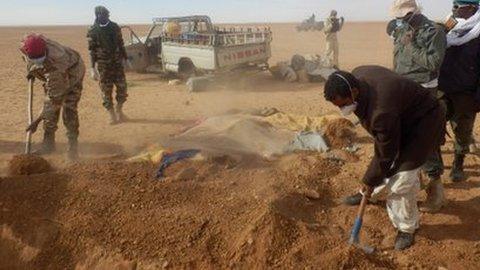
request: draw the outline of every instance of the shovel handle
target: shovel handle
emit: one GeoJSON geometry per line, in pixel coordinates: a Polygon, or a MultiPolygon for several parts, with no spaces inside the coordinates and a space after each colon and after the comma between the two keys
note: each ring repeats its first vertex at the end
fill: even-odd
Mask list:
{"type": "Polygon", "coordinates": [[[354,225],[351,232],[350,241],[351,244],[355,244],[359,242],[359,236],[363,223],[363,218],[367,204],[368,204],[368,198],[364,195],[362,199],[354,225]]]}
{"type": "Polygon", "coordinates": [[[368,203],[368,198],[364,195],[363,194],[362,200],[360,204],[359,211],[358,209],[357,217],[361,218],[362,220],[363,218],[366,207],[368,203]]]}
{"type": "MultiPolygon", "coordinates": [[[[28,123],[29,127],[33,122],[33,86],[34,80],[29,78],[28,83],[28,105],[27,109],[28,123]]],[[[25,153],[30,155],[31,151],[32,132],[27,130],[26,140],[26,146],[25,153]]]]}

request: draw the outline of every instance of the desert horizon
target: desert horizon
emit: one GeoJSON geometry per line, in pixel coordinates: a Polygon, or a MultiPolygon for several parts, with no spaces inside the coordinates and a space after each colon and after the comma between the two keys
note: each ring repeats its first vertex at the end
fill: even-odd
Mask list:
{"type": "MultiPolygon", "coordinates": [[[[479,170],[480,156],[467,155],[466,166],[470,181],[457,184],[446,183],[449,206],[439,214],[423,214],[415,246],[404,252],[393,251],[395,230],[391,225],[383,203],[368,205],[361,242],[373,244],[380,251],[372,256],[351,249],[347,242],[357,209],[341,204],[342,198],[356,191],[374,153],[373,140],[360,126],[347,125],[347,129],[354,132],[353,141],[359,150],[352,153],[340,147],[327,154],[304,152],[273,156],[250,155],[242,159],[225,155],[193,161],[180,162],[165,170],[165,179],[156,179],[159,163],[128,161],[133,157],[160,147],[194,125],[237,113],[276,108],[286,119],[303,118],[308,125],[315,119],[327,116],[340,117],[339,109],[323,98],[323,83],[291,83],[275,80],[269,72],[263,72],[200,92],[189,93],[185,84],[169,84],[169,80],[157,74],[127,73],[129,96],[124,109],[130,121],[117,125],[109,125],[109,115],[103,107],[98,82],[92,80],[87,72],[79,105],[80,129],[80,161],[72,163],[65,159],[67,141],[63,124],[59,121],[57,152],[44,158],[55,168],[53,172],[27,176],[10,176],[9,167],[13,156],[24,152],[27,121],[27,78],[19,47],[23,36],[31,32],[40,33],[78,51],[86,65],[90,67],[86,36],[88,25],[71,26],[0,26],[0,116],[0,269],[273,269],[474,269],[479,266],[480,241],[479,212],[480,180],[479,170]]],[[[386,22],[347,22],[338,36],[340,47],[339,69],[350,70],[363,65],[380,65],[392,69],[394,44],[386,32],[386,22]]],[[[323,54],[325,49],[324,32],[296,32],[295,23],[269,23],[273,34],[271,65],[288,60],[295,54],[323,54]]],[[[255,132],[240,133],[255,145],[255,138],[276,130],[271,125],[246,123],[240,128],[255,128],[255,132]]],[[[40,81],[34,84],[34,112],[37,116],[42,107],[44,92],[40,81]]],[[[452,164],[454,149],[452,141],[449,137],[443,149],[446,164],[452,164]]],[[[43,137],[40,127],[33,139],[33,147],[38,148],[43,137]]],[[[132,25],[135,31],[146,33],[149,23],[132,25]]],[[[210,139],[212,144],[225,144],[230,141],[210,139]]],[[[480,136],[480,125],[477,119],[474,134],[480,136]]],[[[228,132],[240,132],[233,126],[228,132]]],[[[423,191],[418,198],[426,199],[423,191]]],[[[184,149],[163,149],[169,151],[184,149]]]]}

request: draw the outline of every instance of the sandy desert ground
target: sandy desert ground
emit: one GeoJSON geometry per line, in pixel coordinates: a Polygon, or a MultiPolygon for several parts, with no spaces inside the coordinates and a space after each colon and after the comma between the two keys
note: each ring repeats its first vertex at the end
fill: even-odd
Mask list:
{"type": "MultiPolygon", "coordinates": [[[[370,257],[348,249],[346,242],[356,209],[340,205],[340,199],[358,187],[358,182],[372,154],[372,144],[361,129],[356,130],[362,139],[359,160],[339,165],[313,155],[293,155],[274,161],[249,162],[227,170],[223,160],[209,164],[191,165],[204,175],[195,181],[181,182],[158,182],[153,179],[154,166],[147,164],[123,164],[118,158],[135,154],[151,144],[159,142],[199,118],[222,114],[233,109],[251,109],[274,107],[284,112],[316,116],[337,110],[323,100],[322,84],[290,84],[273,80],[268,73],[255,76],[242,88],[219,89],[191,94],[182,86],[169,86],[155,74],[128,74],[130,95],[125,111],[132,121],[116,126],[108,126],[108,116],[102,107],[97,83],[86,77],[79,110],[81,125],[81,162],[72,165],[64,161],[65,136],[61,123],[57,136],[61,145],[59,153],[46,158],[58,169],[55,173],[26,177],[6,177],[8,161],[24,149],[27,87],[23,65],[18,49],[21,38],[26,32],[40,32],[78,50],[87,59],[86,27],[0,28],[0,175],[5,175],[0,180],[0,269],[134,269],[135,262],[138,269],[170,268],[175,269],[263,269],[267,268],[310,269],[477,269],[480,264],[480,158],[470,155],[467,160],[468,182],[452,185],[445,176],[449,206],[437,215],[422,215],[422,226],[413,249],[396,253],[392,249],[394,233],[382,204],[370,207],[366,214],[364,240],[381,250],[370,257]],[[311,202],[297,191],[304,188],[316,189],[322,199],[311,202]]],[[[340,34],[340,67],[349,71],[358,65],[375,64],[391,67],[392,48],[391,41],[385,33],[385,23],[348,23],[340,34]]],[[[293,24],[273,24],[272,63],[288,59],[295,53],[322,53],[324,47],[323,34],[318,32],[296,33],[293,24]]],[[[35,110],[40,111],[42,94],[41,85],[36,84],[35,110]]],[[[453,149],[450,140],[444,148],[447,165],[451,163],[453,149]]],[[[173,175],[185,165],[180,164],[167,172],[173,175]]],[[[135,26],[141,32],[147,30],[147,26],[135,26]]],[[[37,144],[41,139],[40,132],[34,136],[37,144]]]]}

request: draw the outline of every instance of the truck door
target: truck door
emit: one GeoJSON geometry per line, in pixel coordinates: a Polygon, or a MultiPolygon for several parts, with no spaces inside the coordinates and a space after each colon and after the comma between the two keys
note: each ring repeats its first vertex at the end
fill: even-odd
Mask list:
{"type": "Polygon", "coordinates": [[[126,26],[122,26],[122,30],[127,32],[125,37],[124,35],[125,41],[125,47],[127,54],[129,64],[125,67],[127,71],[144,72],[150,64],[150,58],[149,51],[145,43],[145,41],[140,39],[130,27],[126,26]]]}

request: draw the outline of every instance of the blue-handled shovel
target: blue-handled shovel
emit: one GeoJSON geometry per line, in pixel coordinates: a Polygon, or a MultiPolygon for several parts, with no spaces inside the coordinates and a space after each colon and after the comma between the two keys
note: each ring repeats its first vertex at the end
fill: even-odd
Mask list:
{"type": "Polygon", "coordinates": [[[352,229],[350,238],[349,243],[354,246],[363,250],[366,254],[370,254],[374,253],[375,249],[373,247],[365,246],[360,244],[360,233],[363,223],[363,218],[366,207],[368,203],[368,198],[364,195],[361,202],[360,206],[354,225],[352,229]]]}

